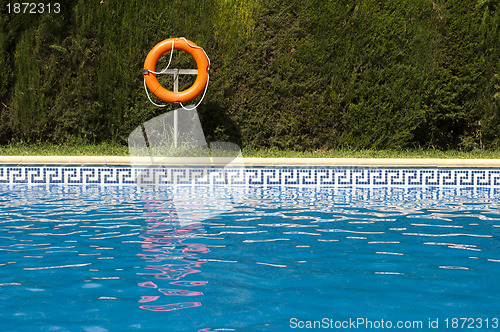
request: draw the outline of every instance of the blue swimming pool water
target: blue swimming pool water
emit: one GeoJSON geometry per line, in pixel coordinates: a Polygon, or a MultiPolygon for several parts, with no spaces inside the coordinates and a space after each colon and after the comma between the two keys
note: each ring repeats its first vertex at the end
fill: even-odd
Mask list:
{"type": "Polygon", "coordinates": [[[481,322],[483,330],[500,330],[500,192],[487,189],[452,189],[412,188],[403,189],[297,188],[246,188],[243,198],[229,210],[212,214],[196,202],[203,201],[206,188],[186,187],[184,199],[193,203],[188,210],[193,219],[179,223],[169,190],[146,191],[135,188],[1,186],[0,194],[0,331],[127,331],[140,329],[150,331],[292,331],[314,325],[335,330],[372,327],[382,329],[381,324],[418,324],[401,330],[431,330],[429,324],[442,330],[457,330],[472,323],[452,319],[471,318],[475,328],[481,322]]]}

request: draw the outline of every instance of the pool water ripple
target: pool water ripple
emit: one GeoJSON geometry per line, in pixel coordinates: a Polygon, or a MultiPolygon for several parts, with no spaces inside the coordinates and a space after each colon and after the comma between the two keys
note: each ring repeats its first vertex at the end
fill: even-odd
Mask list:
{"type": "MultiPolygon", "coordinates": [[[[493,319],[500,315],[500,246],[500,195],[485,190],[451,189],[252,188],[247,190],[245,200],[222,213],[213,213],[204,206],[189,203],[193,218],[192,222],[179,224],[170,191],[143,191],[132,188],[70,187],[6,187],[0,187],[0,290],[2,330],[56,330],[113,331],[143,329],[150,330],[191,331],[220,329],[278,331],[290,329],[290,319],[317,320],[327,317],[338,320],[361,317],[377,320],[423,320],[461,316],[493,319]]],[[[185,196],[203,200],[203,191],[198,188],[185,196]]]]}

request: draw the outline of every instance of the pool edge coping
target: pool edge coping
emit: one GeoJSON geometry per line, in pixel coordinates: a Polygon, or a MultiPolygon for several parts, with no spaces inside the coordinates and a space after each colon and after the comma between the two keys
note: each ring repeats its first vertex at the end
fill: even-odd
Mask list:
{"type": "MultiPolygon", "coordinates": [[[[246,166],[267,166],[271,167],[290,166],[298,167],[303,166],[308,167],[312,166],[337,167],[459,167],[482,168],[500,168],[500,159],[441,159],[435,158],[431,159],[419,158],[243,158],[243,164],[246,166]]],[[[131,166],[131,158],[128,156],[0,156],[0,164],[5,165],[69,165],[124,166],[131,166]]],[[[186,162],[188,158],[170,158],[168,164],[163,163],[160,165],[171,166],[204,166],[196,161],[190,162],[186,162]]],[[[148,165],[149,157],[141,164],[148,165]]],[[[214,166],[222,166],[224,165],[211,164],[214,166]]]]}

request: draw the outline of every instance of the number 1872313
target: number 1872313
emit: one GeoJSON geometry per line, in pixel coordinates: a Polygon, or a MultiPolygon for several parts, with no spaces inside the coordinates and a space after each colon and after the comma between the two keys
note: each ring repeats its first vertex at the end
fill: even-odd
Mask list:
{"type": "Polygon", "coordinates": [[[24,2],[22,3],[7,3],[6,8],[8,14],[34,14],[53,13],[57,14],[61,12],[61,7],[60,3],[36,3],[24,2]]]}

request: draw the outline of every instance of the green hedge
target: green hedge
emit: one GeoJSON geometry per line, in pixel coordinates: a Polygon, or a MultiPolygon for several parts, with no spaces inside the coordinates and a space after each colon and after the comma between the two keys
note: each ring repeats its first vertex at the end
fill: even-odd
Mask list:
{"type": "MultiPolygon", "coordinates": [[[[271,148],[300,150],[433,148],[466,150],[499,148],[500,106],[500,81],[498,70],[500,65],[499,0],[265,0],[171,0],[167,1],[61,0],[62,13],[56,14],[7,14],[5,0],[0,0],[2,7],[0,18],[0,144],[21,142],[88,143],[114,142],[125,144],[128,134],[140,123],[170,109],[151,106],[144,92],[141,71],[146,54],[158,42],[169,37],[184,36],[205,48],[211,59],[211,78],[208,93],[198,111],[209,140],[231,140],[249,148],[271,148]]],[[[175,52],[175,66],[192,66],[190,59],[175,52]]],[[[192,78],[184,78],[183,86],[189,85],[192,78]]]]}

